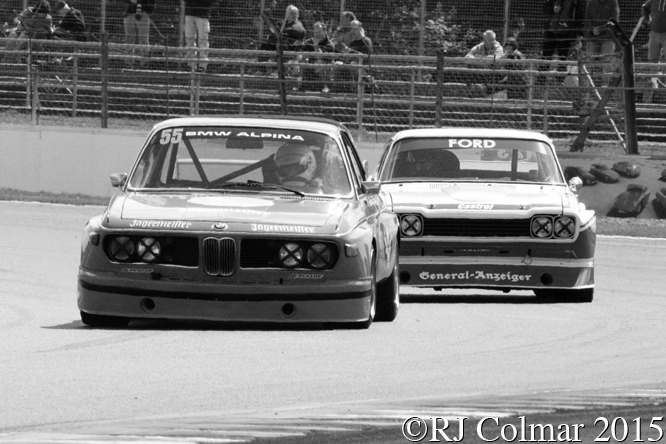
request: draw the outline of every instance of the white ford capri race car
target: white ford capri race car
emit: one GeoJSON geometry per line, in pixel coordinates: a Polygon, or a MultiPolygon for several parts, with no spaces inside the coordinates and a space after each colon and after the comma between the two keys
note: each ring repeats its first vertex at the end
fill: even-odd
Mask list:
{"type": "Polygon", "coordinates": [[[596,215],[579,201],[575,193],[583,185],[578,178],[565,182],[552,142],[540,133],[514,130],[450,128],[408,130],[397,133],[386,146],[376,172],[383,194],[391,195],[392,207],[400,221],[400,282],[404,285],[435,288],[460,287],[503,290],[530,289],[541,299],[577,302],[592,302],[594,289],[594,256],[596,240],[596,215]]]}

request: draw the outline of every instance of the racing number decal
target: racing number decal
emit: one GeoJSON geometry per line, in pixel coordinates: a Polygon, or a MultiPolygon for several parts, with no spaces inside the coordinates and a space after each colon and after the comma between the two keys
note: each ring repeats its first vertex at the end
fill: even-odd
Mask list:
{"type": "Polygon", "coordinates": [[[175,144],[179,143],[182,139],[182,134],[183,128],[174,128],[173,130],[169,129],[163,130],[160,140],[160,144],[165,145],[170,143],[175,144]]]}

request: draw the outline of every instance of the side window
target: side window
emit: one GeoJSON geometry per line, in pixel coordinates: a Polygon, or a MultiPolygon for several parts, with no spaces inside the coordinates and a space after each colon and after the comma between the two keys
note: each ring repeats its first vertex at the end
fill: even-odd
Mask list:
{"type": "Polygon", "coordinates": [[[363,168],[357,155],[356,151],[350,138],[347,133],[342,133],[342,138],[344,145],[344,147],[347,152],[348,157],[354,173],[354,185],[358,190],[362,181],[366,180],[365,172],[363,168]]]}

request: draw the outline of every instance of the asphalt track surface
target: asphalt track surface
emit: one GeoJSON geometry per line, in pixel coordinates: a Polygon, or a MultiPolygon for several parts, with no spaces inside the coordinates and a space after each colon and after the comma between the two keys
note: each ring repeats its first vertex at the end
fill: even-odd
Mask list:
{"type": "Polygon", "coordinates": [[[666,297],[666,240],[599,237],[597,249],[595,301],[591,304],[537,304],[530,292],[507,294],[476,291],[435,292],[404,289],[400,314],[394,323],[375,323],[366,331],[255,327],[209,323],[135,322],[125,329],[91,329],[81,324],[75,300],[81,231],[88,217],[102,212],[101,208],[0,201],[0,442],[26,443],[103,442],[228,442],[350,428],[361,425],[392,425],[414,415],[499,415],[607,405],[642,404],[666,400],[666,297]]]}

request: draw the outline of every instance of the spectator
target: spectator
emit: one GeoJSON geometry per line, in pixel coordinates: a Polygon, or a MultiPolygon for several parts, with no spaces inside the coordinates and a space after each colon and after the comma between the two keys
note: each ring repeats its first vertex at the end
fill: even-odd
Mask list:
{"type": "MultiPolygon", "coordinates": [[[[371,39],[367,37],[360,21],[353,19],[350,23],[350,30],[349,35],[351,40],[344,50],[347,53],[364,54],[369,55],[372,50],[372,43],[371,39]]],[[[358,68],[343,68],[336,69],[336,92],[354,92],[358,79],[358,68]]],[[[373,81],[365,75],[365,70],[360,74],[364,80],[373,81]]],[[[353,59],[350,65],[357,65],[362,62],[353,59]]],[[[335,62],[341,65],[343,62],[335,62]]]]}
{"type": "MultiPolygon", "coordinates": [[[[642,11],[645,23],[649,23],[650,29],[648,45],[648,61],[655,64],[660,62],[662,51],[666,51],[666,2],[663,0],[656,2],[653,0],[647,0],[642,6],[642,11]]],[[[643,102],[651,103],[654,95],[654,90],[649,90],[643,93],[643,102]]],[[[658,77],[651,77],[650,84],[653,89],[659,88],[658,77]]],[[[657,69],[651,69],[652,73],[657,72],[657,69]]]]}
{"type": "Polygon", "coordinates": [[[653,0],[647,0],[642,6],[642,11],[645,23],[649,23],[650,29],[648,48],[648,60],[652,63],[659,63],[661,57],[662,51],[666,51],[666,2],[662,0],[657,1],[653,0]]]}
{"type": "MultiPolygon", "coordinates": [[[[303,78],[305,82],[305,89],[321,89],[323,93],[329,93],[328,81],[330,81],[331,73],[330,66],[326,66],[333,61],[330,59],[324,59],[316,57],[309,57],[307,61],[316,66],[303,68],[303,78]],[[323,85],[320,84],[323,79],[323,85]]],[[[324,53],[333,53],[335,50],[335,46],[329,38],[323,22],[316,22],[313,26],[313,37],[305,41],[303,48],[305,52],[324,53]]]]}
{"type": "Polygon", "coordinates": [[[503,48],[496,40],[496,34],[491,30],[486,30],[483,35],[483,42],[473,47],[465,57],[469,63],[488,65],[493,63],[497,59],[501,58],[503,54],[503,48]]]}
{"type": "MultiPolygon", "coordinates": [[[[493,30],[488,30],[483,33],[483,41],[471,49],[465,57],[466,63],[472,65],[486,67],[494,64],[495,61],[503,56],[503,48],[496,40],[496,35],[493,30]]],[[[483,87],[488,93],[493,91],[491,84],[495,83],[495,75],[484,73],[482,74],[473,74],[466,76],[465,83],[469,84],[486,85],[483,87]]]]}
{"type": "MultiPolygon", "coordinates": [[[[52,35],[52,20],[50,3],[46,0],[39,0],[34,6],[26,8],[19,16],[15,18],[16,28],[10,34],[6,49],[12,51],[17,51],[22,49],[26,40],[31,39],[49,39],[52,35]]],[[[7,60],[11,60],[10,56],[7,60]]]]}
{"type": "MultiPolygon", "coordinates": [[[[291,51],[299,49],[305,38],[306,32],[304,27],[299,18],[299,11],[297,7],[293,5],[289,5],[286,9],[285,14],[285,19],[281,24],[279,32],[281,37],[284,50],[291,51]]],[[[276,49],[277,37],[271,33],[265,42],[261,45],[259,49],[262,50],[274,51],[276,49]]]]}
{"type": "Polygon", "coordinates": [[[344,11],[341,15],[340,26],[335,30],[331,39],[337,52],[346,52],[349,44],[353,40],[351,26],[351,22],[357,20],[357,19],[354,13],[350,11],[344,11]]]}
{"type": "Polygon", "coordinates": [[[612,18],[619,21],[619,9],[618,0],[588,0],[587,7],[585,13],[585,36],[587,43],[587,48],[588,56],[596,57],[609,55],[615,53],[615,44],[612,38],[610,30],[607,29],[607,23],[612,18]]]}
{"type": "MultiPolygon", "coordinates": [[[[125,37],[125,43],[134,45],[136,44],[140,45],[138,53],[144,57],[148,56],[149,50],[150,14],[154,12],[155,0],[123,0],[126,6],[124,19],[125,37]]],[[[128,64],[131,68],[133,64],[130,60],[128,64]]],[[[145,65],[145,60],[140,63],[145,65]]]]}
{"type": "MultiPolygon", "coordinates": [[[[282,42],[282,47],[284,51],[294,51],[300,49],[305,38],[306,32],[304,27],[299,18],[299,11],[297,7],[293,5],[289,5],[286,9],[285,14],[285,18],[281,24],[279,31],[282,42]]],[[[264,51],[276,51],[277,37],[271,32],[266,41],[258,48],[264,51]]],[[[259,58],[259,61],[265,61],[267,58],[259,58]]]]}
{"type": "Polygon", "coordinates": [[[211,9],[217,0],[185,0],[185,44],[188,49],[185,56],[189,59],[197,59],[197,61],[191,61],[190,64],[192,71],[201,72],[205,72],[208,65],[208,56],[211,9]]]}
{"type": "Polygon", "coordinates": [[[566,60],[573,45],[582,27],[584,19],[584,7],[583,0],[546,0],[543,6],[543,10],[548,18],[545,25],[542,54],[544,58],[552,58],[556,55],[559,60],[566,60]]]}
{"type": "Polygon", "coordinates": [[[354,19],[350,24],[350,29],[351,41],[348,45],[348,52],[353,53],[357,53],[370,54],[372,48],[372,44],[371,40],[367,37],[360,21],[354,19]]]}
{"type": "Polygon", "coordinates": [[[87,31],[84,19],[82,13],[78,10],[69,6],[65,1],[60,0],[55,4],[54,11],[61,17],[60,22],[54,31],[54,37],[67,40],[74,40],[84,42],[87,40],[87,31]]]}
{"type": "MultiPolygon", "coordinates": [[[[507,74],[499,83],[507,86],[507,98],[514,99],[522,99],[526,98],[526,90],[524,87],[526,83],[525,75],[517,72],[507,74]]],[[[504,51],[502,59],[511,60],[524,60],[525,56],[518,50],[518,43],[516,39],[512,37],[507,39],[504,46],[504,51]]],[[[506,70],[519,71],[524,70],[525,66],[519,63],[506,63],[501,66],[506,70]]]]}

